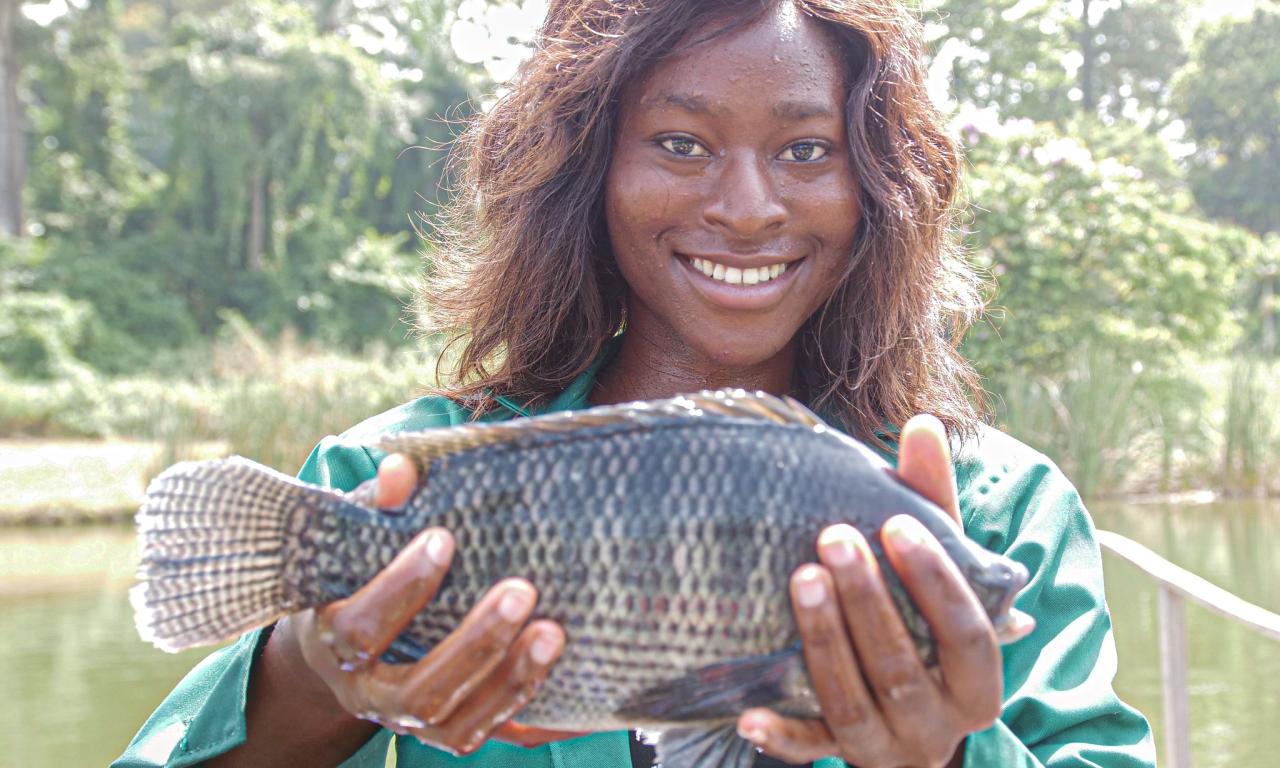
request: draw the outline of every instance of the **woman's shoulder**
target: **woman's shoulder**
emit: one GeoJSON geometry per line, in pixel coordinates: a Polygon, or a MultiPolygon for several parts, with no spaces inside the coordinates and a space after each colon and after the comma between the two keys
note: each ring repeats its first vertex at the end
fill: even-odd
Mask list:
{"type": "Polygon", "coordinates": [[[343,432],[337,439],[354,443],[373,443],[383,436],[398,432],[417,431],[466,423],[472,420],[471,412],[455,401],[443,395],[434,394],[420,397],[368,418],[343,432]]]}
{"type": "Polygon", "coordinates": [[[470,411],[448,397],[428,394],[366,419],[338,435],[331,435],[322,439],[314,448],[298,474],[301,479],[317,484],[348,491],[376,474],[376,467],[386,453],[376,447],[380,437],[399,432],[418,431],[466,423],[472,419],[470,411]]]}
{"type": "Polygon", "coordinates": [[[955,449],[954,460],[960,506],[966,532],[989,549],[1001,552],[1018,533],[1030,525],[1058,530],[1063,535],[1074,529],[1091,534],[1092,524],[1077,491],[1057,465],[1047,456],[1010,435],[990,426],[980,425],[976,434],[955,449]]]}

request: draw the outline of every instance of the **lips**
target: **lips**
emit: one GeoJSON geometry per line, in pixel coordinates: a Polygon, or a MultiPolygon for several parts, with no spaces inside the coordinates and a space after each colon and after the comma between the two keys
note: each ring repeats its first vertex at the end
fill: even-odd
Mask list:
{"type": "Polygon", "coordinates": [[[739,311],[761,310],[768,309],[780,302],[799,273],[803,272],[806,260],[774,256],[759,256],[745,257],[732,254],[692,254],[676,253],[677,259],[683,265],[693,287],[709,303],[723,309],[739,311]]]}

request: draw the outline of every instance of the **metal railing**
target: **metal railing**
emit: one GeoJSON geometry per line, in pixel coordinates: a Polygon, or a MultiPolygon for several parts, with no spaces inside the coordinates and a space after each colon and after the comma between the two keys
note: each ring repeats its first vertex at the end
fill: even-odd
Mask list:
{"type": "Polygon", "coordinates": [[[1141,544],[1113,532],[1098,530],[1097,537],[1103,549],[1135,566],[1157,582],[1163,699],[1165,757],[1168,768],[1191,768],[1190,721],[1187,674],[1188,661],[1183,601],[1189,599],[1231,620],[1244,625],[1274,640],[1280,641],[1280,616],[1251,603],[1170,562],[1141,544]]]}

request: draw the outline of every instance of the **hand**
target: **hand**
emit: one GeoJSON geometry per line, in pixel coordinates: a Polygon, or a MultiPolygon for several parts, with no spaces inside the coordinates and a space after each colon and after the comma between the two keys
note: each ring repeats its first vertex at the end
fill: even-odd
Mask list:
{"type": "MultiPolygon", "coordinates": [[[[738,731],[754,745],[783,760],[800,764],[834,754],[861,768],[938,767],[960,763],[966,734],[988,728],[1000,716],[1002,701],[1001,653],[992,625],[977,598],[932,535],[914,519],[901,514],[886,521],[880,535],[888,557],[929,624],[938,644],[939,667],[931,671],[923,665],[890,595],[865,539],[850,525],[835,525],[823,531],[818,544],[821,565],[804,565],[792,575],[791,596],[807,664],[824,720],[788,719],[766,709],[752,709],[739,716],[738,731]]],[[[959,520],[957,494],[944,427],[932,416],[916,416],[901,432],[899,474],[903,481],[959,520]]]]}
{"type": "MultiPolygon", "coordinates": [[[[293,636],[285,640],[348,713],[456,754],[471,753],[493,734],[528,746],[580,734],[532,729],[507,722],[527,704],[564,648],[565,636],[561,626],[544,619],[527,624],[538,596],[531,584],[516,578],[497,583],[473,608],[458,628],[416,663],[391,665],[377,660],[411,619],[433,599],[446,573],[455,547],[449,532],[436,528],[422,532],[377,576],[349,598],[290,617],[277,628],[293,636]]],[[[416,484],[416,467],[405,456],[391,455],[379,465],[377,506],[386,509],[404,505],[416,484]]]]}

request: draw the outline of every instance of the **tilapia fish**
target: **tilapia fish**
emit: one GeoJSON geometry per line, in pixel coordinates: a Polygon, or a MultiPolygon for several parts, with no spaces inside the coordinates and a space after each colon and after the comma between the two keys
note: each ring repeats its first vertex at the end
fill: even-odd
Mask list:
{"type": "Polygon", "coordinates": [[[639,728],[657,736],[658,757],[665,768],[749,765],[755,752],[734,733],[734,717],[749,706],[769,706],[791,716],[819,718],[789,605],[788,578],[796,566],[815,559],[815,537],[828,524],[849,523],[866,535],[924,661],[937,664],[930,630],[886,559],[877,534],[887,517],[904,512],[915,516],[937,537],[977,595],[1000,635],[1013,629],[1012,601],[1028,577],[1022,565],[974,545],[942,510],[905,487],[877,453],[826,425],[800,404],[761,393],[726,390],[664,400],[602,407],[498,423],[482,423],[385,437],[376,447],[408,454],[420,468],[420,484],[401,511],[378,511],[370,483],[347,495],[309,485],[242,458],[177,464],[152,481],[137,519],[142,555],[140,582],[131,592],[141,637],[169,651],[222,641],[296,611],[330,602],[357,591],[425,527],[444,526],[457,539],[454,561],[438,596],[403,632],[383,658],[394,663],[418,659],[456,627],[481,595],[502,577],[523,576],[540,591],[536,615],[559,621],[569,636],[564,654],[518,721],[542,727],[587,731],[639,728]]]}

